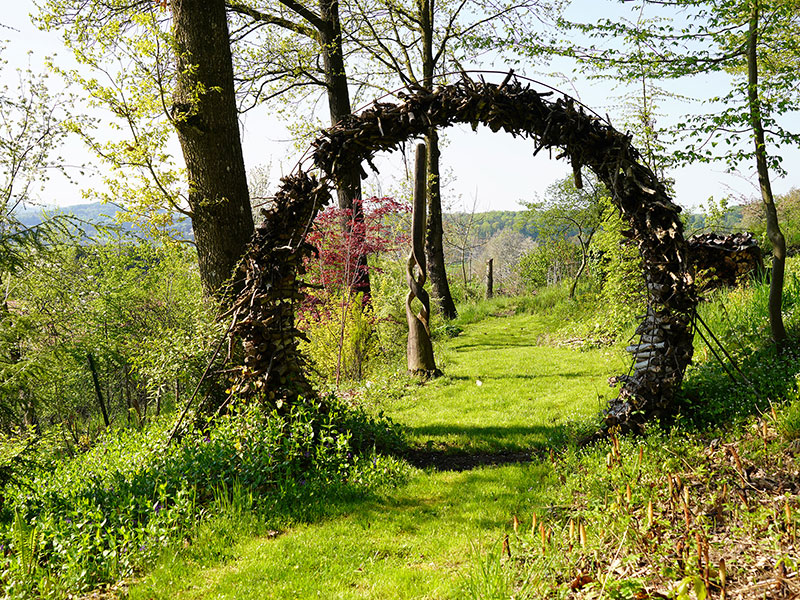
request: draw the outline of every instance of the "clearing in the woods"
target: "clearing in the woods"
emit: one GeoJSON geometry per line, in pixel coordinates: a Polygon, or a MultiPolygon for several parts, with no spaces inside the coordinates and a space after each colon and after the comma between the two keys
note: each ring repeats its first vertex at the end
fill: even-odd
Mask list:
{"type": "Polygon", "coordinates": [[[594,417],[612,392],[606,385],[607,376],[625,371],[625,357],[617,351],[605,349],[580,350],[551,343],[548,333],[561,323],[559,315],[503,313],[466,325],[462,334],[439,345],[437,360],[447,375],[424,385],[408,385],[402,395],[387,394],[382,410],[406,427],[413,448],[410,460],[426,468],[413,469],[407,482],[366,499],[354,499],[321,509],[325,513],[313,522],[237,542],[222,563],[206,567],[168,558],[130,593],[132,598],[460,598],[475,581],[475,567],[486,554],[498,553],[515,515],[530,515],[533,508],[547,504],[555,473],[545,462],[527,463],[532,451],[544,453],[549,445],[561,443],[568,427],[594,417]]]}

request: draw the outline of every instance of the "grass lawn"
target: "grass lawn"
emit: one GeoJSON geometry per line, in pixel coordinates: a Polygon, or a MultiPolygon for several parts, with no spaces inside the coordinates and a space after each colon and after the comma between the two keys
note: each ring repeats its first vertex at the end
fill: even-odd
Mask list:
{"type": "MultiPolygon", "coordinates": [[[[510,529],[514,514],[528,521],[532,508],[547,504],[553,487],[544,483],[552,476],[549,463],[480,468],[462,472],[415,471],[407,483],[398,488],[385,490],[377,497],[326,508],[328,516],[314,523],[297,525],[277,535],[244,539],[229,552],[233,559],[221,564],[206,566],[169,558],[130,592],[132,598],[460,598],[477,553],[497,548],[510,529]]],[[[439,345],[438,361],[447,375],[423,386],[410,385],[406,394],[381,407],[395,420],[407,427],[413,445],[449,452],[491,452],[526,449],[545,444],[571,422],[585,420],[595,415],[610,392],[604,380],[627,366],[618,353],[602,350],[583,351],[538,344],[558,316],[513,315],[490,318],[467,326],[462,334],[439,345]]]]}
{"type": "Polygon", "coordinates": [[[455,452],[490,452],[519,450],[540,447],[560,438],[564,428],[572,423],[589,421],[598,414],[614,391],[606,385],[609,375],[626,372],[629,364],[619,351],[608,349],[577,350],[548,343],[548,330],[557,327],[556,317],[536,314],[490,318],[470,325],[457,337],[440,346],[437,359],[445,375],[420,387],[411,387],[406,395],[382,407],[396,421],[407,426],[411,445],[455,452]]]}
{"type": "Polygon", "coordinates": [[[499,547],[504,534],[510,531],[513,515],[530,515],[530,506],[539,504],[537,493],[549,470],[546,466],[515,465],[460,472],[426,473],[418,470],[409,483],[377,500],[340,507],[340,513],[321,523],[297,526],[273,539],[263,537],[247,539],[232,550],[236,560],[221,565],[202,569],[167,562],[142,585],[131,592],[131,598],[182,598],[279,599],[302,598],[348,599],[458,598],[476,551],[499,547]]]}

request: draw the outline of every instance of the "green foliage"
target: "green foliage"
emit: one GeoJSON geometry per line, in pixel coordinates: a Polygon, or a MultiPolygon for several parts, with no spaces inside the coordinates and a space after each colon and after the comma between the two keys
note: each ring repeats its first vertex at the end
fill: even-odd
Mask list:
{"type": "Polygon", "coordinates": [[[88,452],[28,472],[19,484],[6,487],[0,537],[10,551],[2,563],[4,593],[12,597],[63,597],[67,592],[84,592],[103,582],[112,582],[131,574],[160,555],[166,547],[192,543],[204,536],[201,521],[222,515],[230,517],[251,510],[274,523],[289,519],[304,519],[313,513],[315,503],[330,501],[351,488],[365,491],[403,476],[396,463],[370,456],[371,448],[398,439],[387,433],[377,434],[386,423],[344,408],[332,400],[330,410],[323,414],[314,403],[296,405],[287,416],[263,415],[257,406],[243,406],[216,421],[209,429],[187,433],[177,444],[165,446],[172,423],[163,419],[142,430],[125,429],[106,432],[88,452]]]}
{"type": "Polygon", "coordinates": [[[383,362],[390,365],[401,362],[405,363],[407,334],[407,325],[404,307],[408,288],[405,278],[405,261],[387,254],[372,257],[370,271],[372,294],[371,300],[375,326],[377,331],[377,341],[383,362]]]}
{"type": "MultiPolygon", "coordinates": [[[[780,354],[772,344],[765,341],[769,339],[769,319],[768,315],[769,283],[765,278],[756,278],[744,287],[717,291],[709,300],[698,307],[698,313],[734,360],[738,370],[717,350],[725,364],[719,363],[699,336],[696,337],[694,363],[688,370],[678,404],[682,417],[695,426],[706,426],[739,418],[768,409],[770,401],[787,397],[795,387],[795,375],[800,369],[800,350],[792,343],[780,354]]],[[[797,332],[800,327],[800,279],[796,273],[797,261],[790,259],[784,294],[783,309],[788,330],[797,332]]],[[[709,335],[701,329],[708,340],[709,335]]]]}
{"type": "Polygon", "coordinates": [[[67,128],[82,139],[104,167],[102,173],[103,186],[86,191],[86,196],[121,206],[118,217],[138,224],[151,238],[168,238],[176,234],[174,226],[181,212],[187,216],[185,172],[168,149],[174,130],[169,108],[176,80],[174,46],[170,23],[156,2],[133,6],[117,0],[87,10],[60,0],[46,0],[35,18],[41,29],[60,32],[65,45],[72,51],[80,69],[65,69],[55,62],[50,66],[71,85],[83,90],[83,102],[101,116],[97,122],[67,121],[67,128]],[[124,64],[124,68],[109,69],[109,64],[124,64]],[[90,35],[93,43],[85,43],[90,35]]]}
{"type": "MultiPolygon", "coordinates": [[[[757,27],[758,37],[759,107],[769,146],[784,144],[797,145],[798,135],[780,123],[793,109],[792,100],[796,83],[796,65],[800,54],[796,40],[785,33],[797,26],[797,1],[761,0],[756,4],[750,2],[698,0],[657,6],[658,14],[655,18],[648,17],[647,8],[658,3],[633,2],[627,15],[608,17],[588,23],[561,23],[572,33],[581,32],[590,38],[587,44],[581,44],[573,37],[560,49],[564,54],[581,60],[582,64],[604,77],[636,86],[647,80],[655,81],[680,80],[687,82],[698,76],[723,77],[721,86],[706,86],[706,93],[701,99],[706,108],[701,111],[692,111],[667,134],[679,144],[672,158],[679,163],[722,161],[730,168],[755,163],[752,142],[751,102],[748,96],[747,54],[751,8],[758,6],[762,15],[757,27]],[[613,38],[614,44],[604,42],[613,38]]],[[[769,168],[782,173],[780,153],[768,157],[769,168]]]]}
{"type": "Polygon", "coordinates": [[[509,598],[526,597],[526,586],[518,586],[514,572],[505,568],[503,563],[502,544],[494,544],[496,545],[483,553],[474,548],[471,560],[472,568],[464,577],[461,593],[461,597],[470,600],[508,600],[509,598]]]}
{"type": "MultiPolygon", "coordinates": [[[[800,439],[800,394],[795,390],[792,401],[778,414],[777,427],[782,436],[789,441],[800,439]]],[[[795,378],[795,388],[797,388],[797,378],[795,378]]]]}
{"type": "Polygon", "coordinates": [[[529,291],[535,291],[573,277],[580,259],[580,248],[576,245],[563,238],[556,238],[534,248],[522,256],[516,267],[516,270],[525,289],[529,291]]]}
{"type": "Polygon", "coordinates": [[[92,415],[97,415],[97,404],[86,357],[92,353],[111,418],[129,418],[131,409],[139,421],[171,402],[197,379],[219,327],[202,302],[195,258],[191,250],[172,245],[154,246],[110,239],[107,243],[79,246],[64,243],[29,254],[27,264],[33,266],[10,280],[12,293],[0,340],[0,398],[7,409],[3,426],[10,427],[27,410],[30,421],[63,423],[76,443],[84,435],[93,435],[92,415]]]}
{"type": "MultiPolygon", "coordinates": [[[[472,217],[472,227],[478,239],[486,240],[505,229],[511,229],[531,238],[536,239],[538,235],[538,230],[528,217],[526,211],[487,211],[475,213],[472,217]]],[[[458,218],[460,214],[450,215],[445,214],[444,219],[444,225],[446,229],[450,218],[458,218]]]]}
{"type": "Polygon", "coordinates": [[[549,186],[546,192],[544,201],[528,204],[530,220],[535,223],[546,246],[554,245],[554,252],[549,260],[539,257],[533,258],[533,264],[524,266],[529,273],[528,280],[532,283],[544,280],[548,283],[555,283],[563,277],[569,277],[574,281],[569,295],[573,296],[579,279],[587,267],[592,239],[603,223],[604,214],[610,207],[608,190],[597,179],[593,174],[587,174],[583,179],[581,189],[577,187],[573,176],[567,177],[549,186]],[[561,264],[567,267],[565,273],[558,273],[558,277],[551,277],[549,271],[558,265],[557,254],[569,251],[562,243],[569,238],[577,248],[574,253],[578,258],[570,263],[565,261],[561,264]],[[544,267],[548,267],[544,277],[542,271],[544,267]]]}
{"type": "Polygon", "coordinates": [[[339,383],[347,381],[359,381],[367,375],[370,363],[377,357],[379,349],[374,314],[370,304],[365,304],[362,294],[345,295],[330,294],[325,298],[325,302],[304,313],[302,319],[298,321],[298,327],[309,340],[300,344],[301,350],[310,360],[321,380],[339,383]]]}
{"type": "MultiPolygon", "coordinates": [[[[785,194],[775,196],[776,209],[782,232],[784,233],[788,254],[795,254],[800,247],[800,189],[794,187],[785,194]]],[[[742,226],[755,234],[764,252],[768,253],[772,250],[772,246],[766,234],[766,224],[763,203],[759,200],[754,200],[741,207],[742,215],[742,226]]]]}
{"type": "MultiPolygon", "coordinates": [[[[711,196],[705,204],[700,206],[700,211],[685,210],[681,214],[681,220],[684,226],[684,236],[687,238],[695,234],[711,231],[720,233],[741,231],[745,230],[754,232],[753,226],[748,217],[749,208],[742,205],[731,205],[726,197],[717,201],[711,196]]],[[[757,206],[758,210],[764,212],[760,202],[757,206]]]]}
{"type": "MultiPolygon", "coordinates": [[[[602,228],[596,235],[594,241],[594,249],[598,256],[594,269],[597,274],[595,278],[601,282],[601,288],[596,300],[597,304],[601,309],[597,315],[603,319],[594,324],[595,333],[615,338],[633,322],[636,316],[644,313],[645,295],[644,279],[641,267],[641,260],[636,245],[622,235],[622,231],[628,229],[628,224],[624,222],[618,210],[610,209],[606,213],[602,228]]],[[[611,202],[607,199],[603,202],[611,202]]]]}

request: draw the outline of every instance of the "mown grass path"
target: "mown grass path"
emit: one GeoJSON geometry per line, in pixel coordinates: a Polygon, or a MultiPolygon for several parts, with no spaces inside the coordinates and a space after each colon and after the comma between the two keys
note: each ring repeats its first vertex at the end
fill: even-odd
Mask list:
{"type": "MultiPolygon", "coordinates": [[[[276,598],[376,599],[427,598],[434,599],[459,598],[477,554],[496,548],[510,527],[513,514],[527,520],[532,508],[547,503],[547,487],[555,480],[548,463],[537,462],[459,471],[416,470],[407,483],[369,499],[331,507],[325,520],[293,527],[273,538],[263,537],[244,540],[231,550],[234,559],[218,566],[167,565],[158,569],[130,593],[132,598],[276,598]]],[[[384,406],[389,416],[408,427],[412,445],[442,455],[507,452],[540,447],[558,436],[568,423],[591,416],[599,407],[598,394],[607,394],[606,377],[625,368],[622,356],[605,350],[580,351],[537,342],[557,323],[558,315],[497,316],[467,326],[462,334],[437,349],[446,376],[423,386],[409,386],[407,395],[384,406]]]]}

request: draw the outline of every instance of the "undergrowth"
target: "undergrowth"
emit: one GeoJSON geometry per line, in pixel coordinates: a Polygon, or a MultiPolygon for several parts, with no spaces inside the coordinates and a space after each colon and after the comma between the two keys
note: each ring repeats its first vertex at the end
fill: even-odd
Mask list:
{"type": "Polygon", "coordinates": [[[718,291],[698,306],[698,320],[693,364],[687,370],[685,382],[675,404],[681,420],[695,428],[703,428],[743,418],[754,413],[766,411],[771,402],[779,402],[789,397],[796,388],[795,375],[800,372],[800,313],[796,309],[800,304],[800,280],[796,272],[797,262],[791,260],[783,297],[784,322],[791,339],[780,353],[770,339],[768,308],[769,282],[764,278],[756,278],[739,288],[718,291]]]}
{"type": "Polygon", "coordinates": [[[800,524],[800,477],[797,459],[800,447],[782,434],[778,411],[739,430],[711,438],[687,438],[679,429],[668,432],[654,428],[645,437],[613,439],[585,450],[572,449],[552,456],[546,502],[509,517],[508,535],[493,549],[475,561],[464,585],[465,598],[653,598],[700,599],[725,593],[726,597],[759,598],[790,597],[799,591],[797,537],[800,524]]]}
{"type": "Polygon", "coordinates": [[[54,461],[38,460],[38,465],[5,487],[0,527],[2,550],[0,584],[6,597],[62,597],[128,578],[172,548],[207,560],[223,558],[231,538],[316,518],[338,499],[361,495],[386,484],[395,484],[403,479],[407,468],[396,460],[378,453],[403,443],[398,432],[386,419],[375,419],[331,400],[329,410],[323,414],[314,403],[297,405],[288,416],[266,415],[256,406],[244,406],[205,429],[193,431],[169,446],[170,421],[162,420],[142,430],[122,429],[107,432],[87,451],[72,458],[54,461]]]}
{"type": "Polygon", "coordinates": [[[797,539],[800,522],[800,394],[797,383],[800,372],[800,347],[796,342],[800,328],[800,281],[791,265],[784,296],[784,319],[792,341],[780,354],[770,341],[767,311],[768,282],[759,278],[738,289],[719,291],[700,305],[697,312],[727,353],[723,353],[704,328],[720,359],[697,335],[695,359],[688,372],[670,423],[653,426],[640,437],[615,438],[581,449],[575,447],[551,454],[549,476],[543,502],[509,517],[508,535],[474,560],[463,585],[464,598],[667,598],[703,600],[708,597],[745,598],[797,597],[800,592],[800,567],[797,539]]]}

